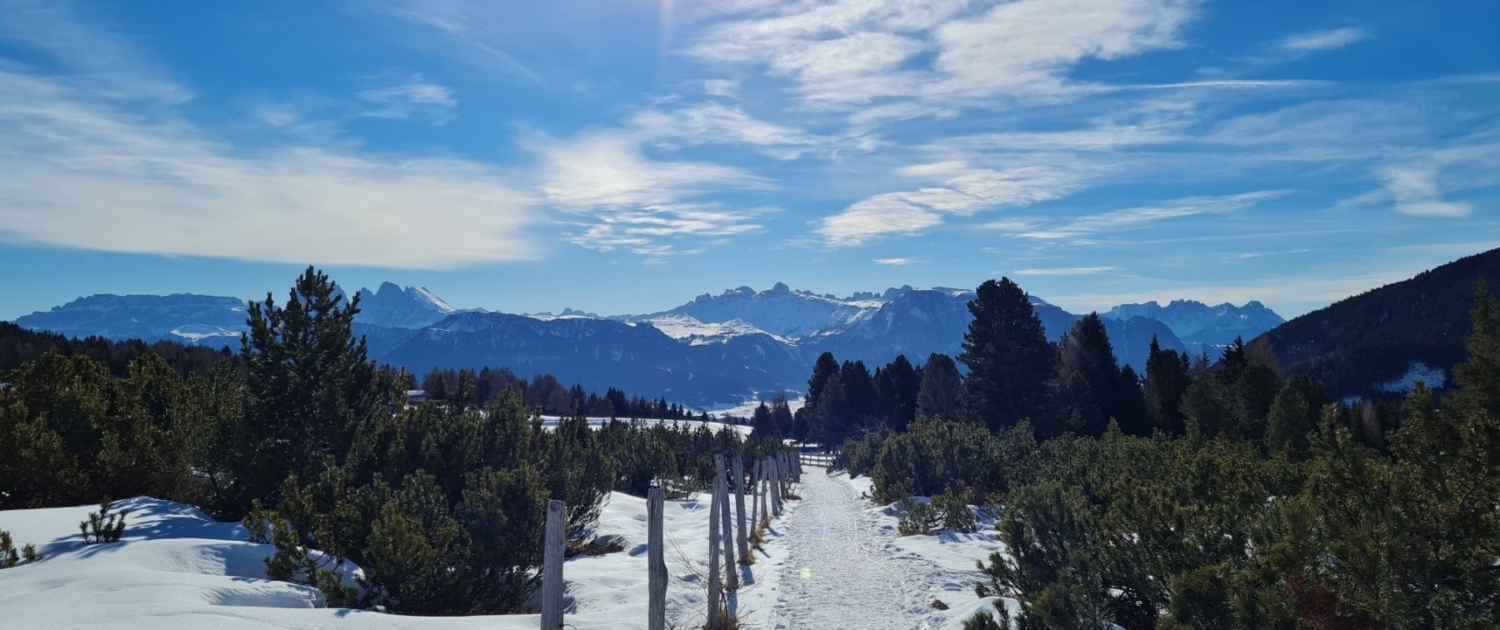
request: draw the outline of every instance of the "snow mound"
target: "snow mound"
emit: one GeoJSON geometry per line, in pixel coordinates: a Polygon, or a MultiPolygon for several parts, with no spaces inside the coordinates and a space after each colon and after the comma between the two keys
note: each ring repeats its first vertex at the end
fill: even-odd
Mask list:
{"type": "MultiPolygon", "coordinates": [[[[217,522],[192,506],[146,497],[116,502],[115,508],[128,511],[125,535],[119,543],[84,545],[77,524],[98,506],[0,511],[0,530],[10,531],[17,546],[34,543],[45,558],[38,563],[0,570],[0,614],[5,630],[111,628],[150,628],[160,630],[234,629],[341,630],[530,630],[538,627],[538,615],[418,617],[325,607],[322,596],[312,588],[265,579],[264,557],[275,552],[272,546],[249,543],[241,525],[217,522]]],[[[621,541],[626,552],[573,558],[565,564],[568,625],[577,629],[645,628],[647,608],[646,500],[613,492],[592,535],[621,541]]],[[[701,576],[706,573],[709,499],[701,495],[686,501],[667,501],[665,512],[668,573],[668,622],[671,628],[702,624],[706,590],[701,576]]],[[[757,589],[772,590],[778,564],[768,558],[755,572],[767,576],[741,589],[741,597],[752,597],[757,589]]]]}

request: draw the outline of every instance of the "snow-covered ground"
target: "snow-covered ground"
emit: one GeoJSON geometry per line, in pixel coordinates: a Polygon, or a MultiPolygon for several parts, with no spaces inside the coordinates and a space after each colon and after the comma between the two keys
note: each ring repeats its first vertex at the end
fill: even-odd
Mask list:
{"type": "MultiPolygon", "coordinates": [[[[647,426],[662,424],[675,427],[685,427],[695,430],[698,426],[705,425],[713,432],[717,432],[728,426],[746,437],[751,433],[751,426],[744,424],[737,424],[713,421],[687,420],[637,419],[630,419],[620,418],[619,420],[625,422],[637,422],[647,426]]],[[[551,416],[543,415],[542,420],[542,427],[548,430],[555,429],[562,418],[558,416],[551,416]]],[[[609,418],[591,417],[587,419],[591,428],[598,429],[615,419],[609,418]]]]}
{"type": "Polygon", "coordinates": [[[977,610],[993,610],[995,598],[978,599],[973,587],[982,577],[974,564],[1002,547],[991,533],[899,537],[898,532],[899,512],[892,506],[874,506],[868,498],[871,485],[869,478],[849,479],[846,474],[825,475],[822,468],[807,467],[799,490],[802,499],[796,511],[788,514],[780,525],[787,537],[779,543],[786,555],[779,599],[765,627],[790,630],[803,628],[920,629],[956,629],[977,610]],[[949,608],[942,611],[932,606],[938,599],[949,608]]]}
{"type": "MultiPolygon", "coordinates": [[[[0,626],[9,629],[112,628],[195,629],[199,628],[368,629],[459,629],[514,630],[537,628],[537,615],[480,616],[455,618],[414,617],[322,607],[319,594],[306,587],[264,579],[263,559],[273,548],[250,543],[239,524],[215,522],[191,506],[142,497],[117,503],[131,514],[122,543],[83,545],[76,527],[96,506],[0,512],[0,530],[10,530],[18,546],[34,542],[45,557],[40,563],[0,571],[0,626]]],[[[741,568],[743,586],[728,599],[744,627],[786,629],[958,629],[964,619],[996,600],[976,598],[973,587],[982,577],[973,564],[1001,547],[991,533],[898,537],[898,512],[890,506],[873,506],[867,497],[870,480],[825,475],[821,468],[809,466],[797,491],[801,495],[773,525],[753,567],[741,568]],[[933,600],[941,600],[949,609],[933,609],[933,600]]],[[[569,626],[578,630],[646,627],[646,505],[643,499],[615,492],[603,510],[595,535],[618,538],[625,552],[572,559],[565,564],[569,626]]],[[[691,501],[668,501],[665,514],[669,628],[702,627],[705,611],[709,502],[704,494],[691,501]]]]}
{"type": "MultiPolygon", "coordinates": [[[[77,527],[96,506],[0,512],[0,530],[10,531],[18,547],[33,542],[45,557],[41,562],[0,571],[0,626],[6,629],[141,628],[166,629],[237,628],[330,629],[535,629],[540,620],[536,614],[442,618],[405,616],[321,607],[321,596],[311,588],[266,579],[263,558],[275,551],[271,546],[248,543],[246,533],[237,523],[217,523],[191,506],[139,496],[115,505],[130,512],[123,542],[84,546],[77,527]]],[[[646,500],[615,492],[604,510],[595,533],[623,540],[625,552],[570,559],[565,565],[568,626],[580,629],[645,628],[647,608],[646,500]]],[[[669,626],[702,626],[705,606],[709,501],[706,494],[696,500],[667,502],[664,516],[667,546],[669,626]]],[[[773,591],[780,567],[774,535],[737,597],[754,599],[757,593],[773,591]]]]}

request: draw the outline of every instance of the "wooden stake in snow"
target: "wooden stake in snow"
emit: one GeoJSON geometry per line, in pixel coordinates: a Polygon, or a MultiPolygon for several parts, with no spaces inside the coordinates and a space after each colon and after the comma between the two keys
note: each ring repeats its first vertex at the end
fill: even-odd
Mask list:
{"type": "Polygon", "coordinates": [[[743,457],[736,456],[733,461],[732,471],[734,476],[735,490],[735,503],[737,519],[736,539],[738,547],[740,562],[746,564],[750,562],[745,498],[744,494],[745,488],[743,457]]]}
{"type": "Polygon", "coordinates": [[[732,521],[732,511],[729,501],[729,492],[724,458],[722,454],[714,456],[718,476],[717,483],[718,490],[715,499],[715,504],[722,503],[722,507],[719,511],[722,529],[722,543],[726,577],[726,589],[732,591],[738,589],[738,576],[734,548],[732,521]]]}
{"type": "Polygon", "coordinates": [[[708,623],[707,627],[711,630],[720,630],[720,599],[722,592],[720,580],[719,535],[719,514],[722,504],[717,498],[723,483],[722,477],[717,477],[714,483],[713,492],[715,499],[711,502],[709,518],[709,558],[708,581],[708,623]]]}
{"type": "Polygon", "coordinates": [[[769,502],[767,478],[769,474],[769,466],[766,459],[760,460],[760,469],[761,473],[757,491],[759,496],[760,503],[759,520],[764,521],[769,521],[769,502]]]}
{"type": "Polygon", "coordinates": [[[542,630],[560,630],[564,627],[563,620],[563,596],[564,590],[563,571],[565,538],[564,527],[566,507],[563,501],[550,500],[547,507],[545,530],[543,582],[541,625],[542,630]]]}
{"type": "Polygon", "coordinates": [[[771,483],[772,516],[780,518],[782,511],[781,480],[781,471],[776,458],[770,459],[771,473],[769,476],[771,483]]]}
{"type": "Polygon", "coordinates": [[[664,557],[664,490],[659,487],[653,487],[648,492],[648,630],[666,630],[665,618],[666,610],[666,592],[668,577],[664,557]]]}
{"type": "Polygon", "coordinates": [[[759,521],[760,473],[760,461],[758,460],[752,465],[751,484],[751,491],[752,499],[750,516],[752,523],[752,529],[757,529],[759,521]]]}

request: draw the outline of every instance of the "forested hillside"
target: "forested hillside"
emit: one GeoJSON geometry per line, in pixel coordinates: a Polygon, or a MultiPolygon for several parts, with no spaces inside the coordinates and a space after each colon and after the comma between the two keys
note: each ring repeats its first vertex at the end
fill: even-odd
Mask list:
{"type": "Polygon", "coordinates": [[[1373,388],[1383,382],[1400,379],[1417,361],[1447,371],[1464,358],[1464,343],[1472,328],[1468,314],[1475,304],[1476,287],[1483,277],[1500,281],[1500,248],[1468,257],[1424,272],[1412,278],[1356,295],[1292,320],[1258,337],[1254,342],[1269,349],[1287,375],[1317,378],[1332,396],[1379,395],[1373,388]]]}

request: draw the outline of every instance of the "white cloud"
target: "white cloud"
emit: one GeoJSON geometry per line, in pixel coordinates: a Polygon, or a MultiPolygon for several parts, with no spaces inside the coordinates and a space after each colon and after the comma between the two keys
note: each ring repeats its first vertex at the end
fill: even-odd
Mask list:
{"type": "Polygon", "coordinates": [[[952,112],[955,108],[993,106],[994,97],[1029,99],[1064,96],[1083,87],[1067,78],[1073,67],[1087,59],[1110,60],[1178,46],[1177,33],[1194,15],[1195,0],[1020,0],[999,3],[958,0],[920,0],[893,4],[866,0],[841,0],[824,4],[806,3],[775,7],[753,3],[712,24],[689,49],[689,53],[708,62],[762,69],[770,76],[790,79],[808,105],[858,112],[860,124],[952,112]]]}
{"type": "Polygon", "coordinates": [[[1072,276],[1101,274],[1116,271],[1118,267],[1110,266],[1092,266],[1086,267],[1042,268],[1018,269],[1014,273],[1020,276],[1072,276]]]}
{"type": "Polygon", "coordinates": [[[737,98],[740,86],[738,81],[722,79],[711,79],[703,82],[704,92],[709,95],[730,98],[737,98]]]}
{"type": "Polygon", "coordinates": [[[536,221],[525,195],[506,183],[504,175],[482,165],[460,160],[408,160],[368,157],[310,146],[290,146],[258,152],[239,151],[220,143],[185,121],[166,115],[147,116],[50,79],[0,71],[0,173],[0,230],[9,240],[113,252],[199,256],[272,262],[438,269],[538,258],[542,250],[528,232],[536,221]],[[433,230],[432,211],[441,211],[446,225],[463,226],[455,230],[433,230]]]}
{"type": "Polygon", "coordinates": [[[1346,27],[1336,29],[1307,32],[1289,36],[1279,42],[1278,47],[1285,51],[1296,52],[1312,52],[1342,48],[1366,39],[1370,36],[1369,32],[1362,28],[1354,27],[1346,27]]]}
{"type": "Polygon", "coordinates": [[[875,264],[887,266],[903,266],[916,261],[909,258],[895,257],[893,258],[884,258],[872,259],[875,264]]]}
{"type": "Polygon", "coordinates": [[[1436,181],[1436,169],[1409,167],[1390,167],[1383,171],[1384,189],[1395,202],[1396,210],[1401,213],[1414,216],[1460,218],[1468,217],[1472,212],[1472,207],[1466,203],[1448,202],[1441,199],[1441,191],[1436,181]]]}
{"type": "Polygon", "coordinates": [[[435,124],[442,124],[452,119],[452,111],[458,104],[450,88],[426,81],[420,73],[401,76],[380,76],[375,81],[378,85],[357,93],[357,99],[374,106],[360,114],[367,117],[402,119],[418,114],[431,118],[435,124]]]}
{"type": "Polygon", "coordinates": [[[1033,240],[1054,241],[1084,237],[1098,233],[1128,229],[1159,221],[1208,214],[1221,214],[1248,208],[1261,202],[1282,196],[1286,191],[1259,191],[1232,195],[1186,198],[1168,201],[1160,205],[1125,209],[1087,216],[1064,222],[1027,227],[1021,231],[1015,231],[1012,235],[1033,240]]]}
{"type": "Polygon", "coordinates": [[[546,137],[532,140],[530,148],[543,160],[539,173],[541,194],[553,205],[584,220],[573,225],[581,229],[566,236],[570,243],[599,251],[627,250],[645,256],[659,257],[673,252],[700,253],[701,247],[681,251],[672,241],[732,236],[762,231],[762,227],[754,221],[755,212],[728,210],[718,204],[695,200],[708,193],[730,189],[765,189],[769,184],[741,169],[699,162],[654,160],[643,154],[639,138],[623,131],[587,133],[561,142],[546,137]]]}
{"type": "Polygon", "coordinates": [[[770,154],[785,159],[795,159],[824,141],[794,129],[757,119],[736,108],[713,102],[704,102],[676,108],[646,110],[635,115],[629,122],[643,140],[651,142],[662,148],[675,148],[677,143],[692,146],[706,144],[746,144],[761,147],[770,154]]]}
{"type": "Polygon", "coordinates": [[[823,219],[816,231],[828,245],[836,247],[858,246],[885,236],[916,233],[941,224],[945,215],[970,216],[981,211],[1008,206],[1024,206],[1058,198],[1081,186],[1082,174],[1061,168],[1035,165],[999,170],[972,167],[964,161],[946,161],[901,167],[895,171],[897,176],[926,180],[933,184],[910,190],[880,194],[854,203],[838,214],[823,219]]]}

